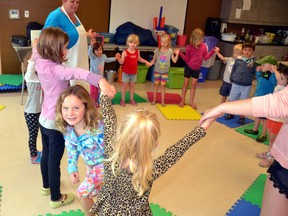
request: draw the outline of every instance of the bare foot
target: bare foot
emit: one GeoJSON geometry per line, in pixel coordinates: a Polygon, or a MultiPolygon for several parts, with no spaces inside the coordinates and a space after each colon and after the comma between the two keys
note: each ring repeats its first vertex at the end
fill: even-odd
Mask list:
{"type": "Polygon", "coordinates": [[[197,106],[193,103],[190,103],[190,105],[193,109],[197,110],[197,106]]]}
{"type": "Polygon", "coordinates": [[[182,101],[177,105],[180,107],[184,107],[185,103],[182,101]]]}

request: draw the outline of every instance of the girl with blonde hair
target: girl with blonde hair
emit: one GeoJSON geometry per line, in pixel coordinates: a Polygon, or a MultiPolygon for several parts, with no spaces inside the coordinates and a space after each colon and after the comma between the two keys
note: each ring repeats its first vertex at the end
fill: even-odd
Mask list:
{"type": "Polygon", "coordinates": [[[179,102],[179,107],[184,107],[185,103],[185,98],[188,87],[190,82],[190,78],[192,77],[192,80],[190,94],[190,100],[189,104],[193,109],[197,109],[197,107],[195,103],[194,104],[194,99],[196,92],[196,87],[198,80],[200,72],[202,61],[203,59],[208,60],[214,53],[214,49],[212,49],[209,53],[206,46],[203,42],[204,40],[204,33],[201,29],[197,28],[192,31],[190,38],[190,45],[189,43],[186,47],[185,55],[181,52],[179,53],[181,58],[185,61],[184,80],[183,86],[182,89],[182,99],[180,103],[179,102]]]}
{"type": "Polygon", "coordinates": [[[155,157],[159,146],[160,129],[160,125],[156,114],[142,108],[128,114],[120,124],[116,133],[117,118],[110,99],[105,95],[100,95],[100,106],[102,110],[103,119],[105,127],[104,136],[104,157],[108,159],[104,161],[104,175],[105,183],[99,194],[96,202],[91,209],[90,212],[97,215],[152,215],[148,200],[152,188],[153,182],[161,176],[178,161],[191,146],[205,136],[208,123],[204,123],[201,127],[198,126],[186,135],[175,144],[166,149],[165,153],[157,158],[155,157]]]}

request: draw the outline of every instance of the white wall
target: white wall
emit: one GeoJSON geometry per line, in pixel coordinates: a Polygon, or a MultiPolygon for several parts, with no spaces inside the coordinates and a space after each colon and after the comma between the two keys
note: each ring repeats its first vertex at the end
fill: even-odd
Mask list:
{"type": "Polygon", "coordinates": [[[160,7],[163,6],[162,17],[166,17],[165,25],[166,24],[174,26],[179,29],[179,34],[183,34],[186,12],[187,4],[187,0],[126,0],[111,0],[110,22],[109,27],[109,33],[115,33],[117,27],[122,24],[126,22],[130,21],[139,26],[143,28],[153,30],[153,17],[159,17],[160,7]]]}

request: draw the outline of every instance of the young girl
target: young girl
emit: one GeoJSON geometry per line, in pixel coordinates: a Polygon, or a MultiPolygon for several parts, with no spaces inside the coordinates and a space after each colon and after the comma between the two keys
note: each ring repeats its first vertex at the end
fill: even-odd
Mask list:
{"type": "Polygon", "coordinates": [[[158,86],[160,82],[161,85],[161,104],[164,108],[165,106],[165,86],[168,78],[168,74],[170,66],[170,62],[171,58],[174,63],[178,60],[179,54],[179,49],[175,50],[174,54],[173,55],[173,50],[169,47],[171,47],[171,37],[167,34],[162,34],[160,38],[161,42],[161,47],[157,48],[154,52],[154,56],[152,62],[151,60],[151,65],[153,65],[155,61],[156,62],[154,72],[154,86],[153,99],[151,104],[154,105],[156,104],[156,98],[158,90],[158,86]]]}
{"type": "Polygon", "coordinates": [[[29,133],[29,142],[28,140],[30,155],[30,160],[32,164],[40,164],[42,152],[38,151],[36,146],[39,128],[39,117],[41,112],[42,100],[41,95],[42,91],[41,89],[41,85],[35,70],[35,64],[32,53],[30,53],[32,52],[28,53],[26,57],[30,59],[27,60],[27,69],[25,74],[25,78],[28,94],[27,100],[24,109],[24,114],[29,133]]]}
{"type": "Polygon", "coordinates": [[[103,159],[104,141],[103,143],[104,135],[103,123],[101,120],[101,116],[97,111],[92,100],[91,99],[87,90],[83,86],[77,85],[68,88],[61,94],[57,102],[56,111],[56,124],[60,131],[64,134],[65,144],[67,150],[68,160],[68,171],[72,183],[76,184],[80,182],[77,163],[80,154],[81,155],[86,165],[86,177],[77,190],[77,194],[82,205],[86,215],[93,215],[88,212],[94,203],[92,197],[97,195],[103,183],[103,179],[104,167],[102,163],[103,159]]]}
{"type": "Polygon", "coordinates": [[[122,65],[123,72],[122,73],[122,80],[121,99],[120,104],[121,106],[125,106],[125,96],[126,90],[129,84],[130,98],[130,99],[129,103],[134,106],[138,105],[137,104],[134,100],[134,85],[135,85],[138,63],[138,61],[147,65],[145,66],[151,66],[152,64],[144,59],[140,57],[140,51],[136,48],[139,44],[139,39],[138,35],[132,34],[130,34],[127,38],[126,43],[128,46],[128,48],[122,52],[121,58],[117,61],[122,65]]]}
{"type": "Polygon", "coordinates": [[[181,52],[180,51],[180,56],[185,62],[186,63],[184,73],[184,81],[182,89],[182,99],[180,103],[179,102],[179,107],[184,107],[185,103],[185,98],[188,86],[189,86],[190,79],[192,76],[192,80],[190,94],[190,105],[193,109],[197,109],[197,107],[195,103],[194,104],[194,99],[196,91],[196,87],[198,80],[200,72],[201,65],[202,63],[202,59],[208,60],[214,53],[214,49],[212,49],[209,53],[206,46],[203,42],[204,38],[204,33],[201,29],[197,28],[192,31],[192,33],[190,37],[190,44],[186,46],[186,51],[185,55],[181,52]]]}
{"type": "MultiPolygon", "coordinates": [[[[267,127],[269,139],[269,147],[267,152],[258,153],[257,152],[256,157],[263,160],[259,162],[259,166],[266,168],[270,166],[274,161],[274,157],[271,155],[270,151],[277,136],[283,124],[284,120],[285,119],[273,118],[268,118],[267,123],[267,127]]],[[[274,93],[275,93],[282,90],[287,86],[288,76],[288,67],[284,67],[280,69],[279,73],[276,66],[271,66],[271,71],[276,75],[277,83],[276,88],[275,86],[274,93]]]]}
{"type": "MultiPolygon", "coordinates": [[[[108,58],[104,53],[103,55],[103,47],[102,43],[98,42],[97,43],[95,38],[92,38],[91,41],[90,45],[88,49],[88,55],[90,59],[90,71],[92,72],[100,75],[103,76],[105,62],[106,63],[114,62],[120,58],[120,54],[118,53],[113,57],[108,58]]],[[[98,88],[92,85],[90,85],[90,95],[92,99],[96,106],[97,107],[99,107],[98,100],[98,88]]]]}
{"type": "Polygon", "coordinates": [[[63,136],[60,131],[56,130],[55,123],[55,109],[57,100],[60,95],[69,85],[69,80],[74,79],[86,80],[87,82],[96,86],[99,85],[102,91],[112,97],[115,95],[115,89],[101,76],[80,68],[67,68],[61,64],[66,61],[67,47],[69,40],[68,35],[60,29],[51,27],[43,30],[42,31],[38,41],[37,48],[33,47],[33,52],[36,70],[44,93],[44,97],[41,114],[39,119],[41,135],[42,135],[42,149],[41,170],[43,185],[41,192],[42,195],[47,195],[51,194],[50,208],[56,208],[74,201],[74,193],[61,194],[60,189],[60,164],[64,151],[65,146],[63,136]]]}
{"type": "Polygon", "coordinates": [[[236,44],[233,49],[233,56],[231,57],[225,57],[219,53],[220,49],[219,48],[215,48],[215,50],[214,50],[216,54],[223,62],[226,65],[223,77],[223,81],[219,91],[219,93],[221,96],[221,103],[222,103],[226,102],[227,98],[229,95],[231,90],[232,84],[230,80],[230,77],[233,66],[237,57],[242,55],[242,44],[236,44]]]}
{"type": "Polygon", "coordinates": [[[101,190],[95,203],[90,212],[97,215],[152,215],[148,199],[154,182],[179,160],[192,145],[205,136],[207,128],[205,124],[197,127],[172,146],[167,149],[164,154],[156,159],[154,159],[159,146],[160,126],[156,114],[142,108],[138,109],[126,116],[116,132],[117,118],[110,99],[104,95],[100,95],[100,105],[104,119],[105,130],[104,133],[104,157],[109,159],[104,161],[104,175],[105,183],[101,190]]]}

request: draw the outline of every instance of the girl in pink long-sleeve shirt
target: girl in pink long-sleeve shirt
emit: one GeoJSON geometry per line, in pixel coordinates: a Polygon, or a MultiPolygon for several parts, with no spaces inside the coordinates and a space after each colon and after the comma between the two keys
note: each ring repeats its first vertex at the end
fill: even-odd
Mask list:
{"type": "MultiPolygon", "coordinates": [[[[63,155],[65,146],[63,135],[55,128],[56,103],[60,95],[69,85],[69,80],[77,79],[78,80],[84,80],[93,85],[99,86],[102,91],[107,93],[112,98],[115,94],[115,88],[108,83],[102,76],[94,74],[86,70],[78,68],[67,68],[61,64],[66,61],[67,49],[69,38],[65,32],[58,28],[52,28],[47,28],[42,31],[38,41],[37,48],[33,46],[33,54],[35,63],[35,67],[41,84],[44,95],[42,110],[39,120],[42,139],[42,145],[41,172],[43,184],[43,188],[41,190],[41,194],[46,196],[51,195],[49,206],[52,208],[57,208],[63,205],[70,203],[74,200],[74,194],[70,193],[62,194],[60,190],[60,177],[61,173],[60,166],[61,159],[63,155]]],[[[70,118],[74,118],[72,114],[70,118]]]]}
{"type": "Polygon", "coordinates": [[[286,118],[278,134],[270,151],[275,160],[267,171],[269,174],[269,178],[267,178],[264,190],[261,212],[261,216],[268,216],[272,215],[283,216],[288,216],[288,86],[284,89],[276,93],[244,100],[240,100],[221,104],[210,110],[206,111],[200,121],[200,125],[208,119],[212,118],[216,118],[226,113],[230,113],[237,115],[243,114],[246,115],[252,115],[255,117],[278,118],[286,118]]]}
{"type": "Polygon", "coordinates": [[[195,103],[194,104],[194,99],[196,91],[196,87],[198,80],[200,72],[202,61],[203,59],[208,60],[214,53],[214,49],[212,49],[209,53],[206,46],[203,42],[204,38],[204,33],[201,29],[197,28],[192,31],[192,33],[190,37],[190,44],[186,46],[185,56],[182,52],[179,53],[181,58],[185,61],[184,80],[183,86],[182,89],[182,99],[180,103],[179,102],[179,107],[184,107],[185,103],[185,98],[188,87],[190,82],[190,78],[192,77],[192,80],[190,94],[190,105],[193,109],[197,109],[197,107],[195,103]]]}

